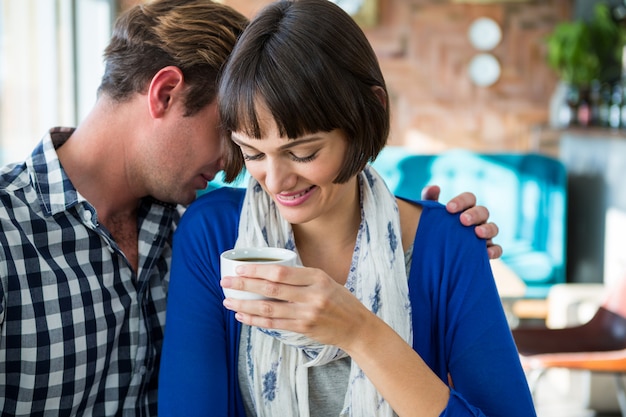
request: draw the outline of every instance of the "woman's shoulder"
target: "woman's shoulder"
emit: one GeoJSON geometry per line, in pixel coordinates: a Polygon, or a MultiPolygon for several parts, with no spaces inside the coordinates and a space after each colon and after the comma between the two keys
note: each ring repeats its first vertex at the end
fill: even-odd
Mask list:
{"type": "Polygon", "coordinates": [[[398,209],[399,211],[403,247],[408,248],[412,245],[420,219],[423,208],[421,202],[397,198],[398,209]]]}
{"type": "Polygon", "coordinates": [[[195,234],[194,230],[199,229],[213,228],[217,227],[221,229],[233,227],[238,224],[240,214],[245,194],[245,189],[232,187],[220,187],[204,194],[200,196],[186,208],[179,224],[177,231],[179,235],[183,229],[185,234],[195,234]]]}
{"type": "Polygon", "coordinates": [[[412,200],[397,198],[400,216],[402,231],[404,237],[403,242],[407,248],[412,243],[417,233],[437,236],[441,236],[445,230],[450,231],[450,229],[461,229],[465,227],[460,223],[459,214],[452,214],[448,212],[444,205],[436,201],[422,200],[412,200]]]}
{"type": "Polygon", "coordinates": [[[444,205],[436,201],[422,200],[410,200],[398,199],[398,204],[402,226],[403,234],[410,234],[411,238],[420,237],[420,241],[431,241],[435,240],[443,242],[448,241],[452,238],[455,241],[468,239],[475,240],[479,240],[475,234],[472,227],[464,226],[460,221],[460,213],[449,213],[444,205]]]}
{"type": "Polygon", "coordinates": [[[209,213],[213,215],[216,212],[225,212],[232,213],[234,211],[238,214],[241,208],[245,194],[245,189],[236,187],[225,187],[227,186],[214,189],[201,195],[193,202],[188,206],[185,212],[185,216],[191,217],[192,216],[205,215],[209,213]]]}

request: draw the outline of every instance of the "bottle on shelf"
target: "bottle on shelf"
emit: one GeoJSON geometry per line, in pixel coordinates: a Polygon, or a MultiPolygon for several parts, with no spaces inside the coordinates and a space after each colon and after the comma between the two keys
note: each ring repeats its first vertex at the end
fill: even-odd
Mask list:
{"type": "Polygon", "coordinates": [[[621,115],[623,96],[623,88],[620,82],[614,84],[612,91],[611,100],[611,104],[609,110],[609,127],[616,129],[621,126],[621,115]]]}
{"type": "Polygon", "coordinates": [[[604,82],[600,88],[600,96],[598,108],[598,121],[597,125],[601,127],[609,127],[609,120],[611,100],[611,86],[604,82]]]}
{"type": "Polygon", "coordinates": [[[579,91],[579,96],[576,114],[576,119],[579,126],[586,127],[590,126],[591,122],[591,111],[590,94],[589,89],[585,88],[581,88],[579,91]]]}
{"type": "Polygon", "coordinates": [[[592,81],[589,95],[590,113],[590,118],[589,125],[594,126],[600,126],[600,109],[602,97],[601,96],[601,84],[599,80],[592,81]]]}
{"type": "Polygon", "coordinates": [[[626,79],[622,77],[621,89],[622,97],[621,101],[620,118],[620,126],[622,129],[626,129],[626,79]]]}
{"type": "Polygon", "coordinates": [[[569,110],[569,120],[567,126],[574,126],[578,125],[578,113],[580,97],[580,91],[578,87],[574,85],[570,85],[568,88],[566,98],[566,103],[569,110]]]}
{"type": "Polygon", "coordinates": [[[621,78],[618,84],[621,90],[620,107],[620,126],[622,129],[626,129],[626,45],[623,46],[622,53],[622,63],[621,78]]]}

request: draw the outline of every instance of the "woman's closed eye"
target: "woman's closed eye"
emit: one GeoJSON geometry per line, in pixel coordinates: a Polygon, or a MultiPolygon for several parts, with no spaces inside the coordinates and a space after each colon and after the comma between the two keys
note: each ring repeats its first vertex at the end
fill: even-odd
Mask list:
{"type": "Polygon", "coordinates": [[[259,160],[265,155],[262,153],[260,153],[253,155],[248,154],[242,151],[242,155],[245,161],[254,161],[259,160]]]}
{"type": "MultiPolygon", "coordinates": [[[[289,156],[292,161],[304,163],[312,161],[317,157],[319,151],[316,151],[311,154],[304,156],[299,156],[293,152],[289,152],[289,156]]],[[[262,159],[266,155],[263,153],[253,154],[248,154],[242,150],[242,155],[245,161],[257,161],[262,159]]]]}
{"type": "Polygon", "coordinates": [[[318,153],[318,151],[316,151],[311,154],[307,156],[301,157],[293,153],[290,153],[292,160],[296,162],[300,162],[304,163],[312,161],[317,157],[318,153]]]}

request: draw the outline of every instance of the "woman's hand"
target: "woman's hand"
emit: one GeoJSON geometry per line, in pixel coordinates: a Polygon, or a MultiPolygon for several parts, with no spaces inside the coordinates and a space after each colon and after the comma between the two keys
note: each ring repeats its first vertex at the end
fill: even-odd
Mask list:
{"type": "MultiPolygon", "coordinates": [[[[492,241],[497,235],[499,231],[498,226],[492,222],[487,222],[489,218],[489,212],[487,208],[476,204],[476,197],[473,193],[465,192],[450,200],[446,205],[448,212],[453,213],[463,212],[460,216],[461,223],[466,226],[476,225],[475,230],[476,235],[480,238],[486,240],[489,259],[498,259],[502,254],[502,247],[492,241]]],[[[440,194],[440,187],[435,185],[425,187],[422,191],[422,199],[437,201],[440,194]]]]}
{"type": "Polygon", "coordinates": [[[342,347],[351,342],[370,320],[379,319],[343,286],[339,284],[320,269],[277,265],[250,264],[237,267],[237,277],[224,277],[221,281],[221,287],[254,292],[271,298],[271,300],[241,300],[230,298],[224,300],[225,307],[236,312],[236,319],[248,325],[266,328],[293,331],[307,336],[321,343],[342,347]]]}
{"type": "Polygon", "coordinates": [[[371,312],[343,286],[319,269],[271,265],[251,265],[238,266],[238,277],[224,277],[221,281],[222,287],[253,292],[274,298],[276,300],[239,300],[228,298],[223,301],[225,307],[236,312],[236,318],[241,322],[252,326],[293,331],[307,336],[324,344],[336,346],[346,352],[360,367],[398,415],[440,415],[448,402],[449,388],[438,378],[417,353],[393,329],[371,312]]]}

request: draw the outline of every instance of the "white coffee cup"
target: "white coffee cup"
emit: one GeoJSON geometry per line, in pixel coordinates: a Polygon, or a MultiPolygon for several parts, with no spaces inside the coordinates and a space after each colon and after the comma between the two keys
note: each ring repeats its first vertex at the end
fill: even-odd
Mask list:
{"type": "MultiPolygon", "coordinates": [[[[244,264],[274,264],[292,266],[296,266],[296,260],[297,256],[295,252],[288,249],[272,247],[254,247],[252,248],[238,248],[227,250],[220,255],[220,265],[221,277],[230,276],[237,276],[236,270],[237,266],[244,264]]],[[[256,293],[226,288],[222,288],[225,296],[229,298],[250,300],[263,299],[268,298],[256,293]]]]}

